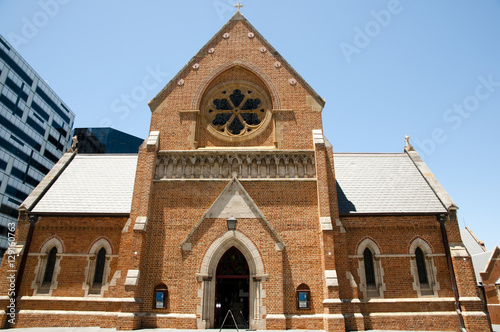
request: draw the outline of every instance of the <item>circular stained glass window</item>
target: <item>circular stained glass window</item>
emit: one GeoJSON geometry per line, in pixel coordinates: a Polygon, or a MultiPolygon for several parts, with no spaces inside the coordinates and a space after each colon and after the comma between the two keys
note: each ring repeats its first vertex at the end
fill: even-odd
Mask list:
{"type": "Polygon", "coordinates": [[[260,88],[252,84],[246,83],[227,83],[222,86],[217,87],[211,90],[204,98],[204,112],[209,131],[215,135],[225,139],[229,139],[235,141],[248,139],[253,137],[266,127],[270,121],[271,117],[271,103],[267,94],[260,88]]]}

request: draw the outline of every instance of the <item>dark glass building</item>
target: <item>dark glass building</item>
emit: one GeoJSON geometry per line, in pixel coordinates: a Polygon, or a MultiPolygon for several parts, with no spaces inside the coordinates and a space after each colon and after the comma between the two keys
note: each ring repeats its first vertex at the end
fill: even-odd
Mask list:
{"type": "Polygon", "coordinates": [[[77,147],[79,154],[99,154],[103,153],[110,154],[117,154],[138,153],[139,146],[143,143],[144,139],[142,139],[108,127],[102,128],[75,128],[73,136],[77,136],[78,140],[77,147]]]}
{"type": "Polygon", "coordinates": [[[0,255],[9,245],[7,237],[8,233],[12,233],[12,225],[17,223],[17,208],[60,158],[71,140],[71,131],[74,121],[75,115],[52,90],[45,82],[12,47],[4,38],[0,35],[0,255]]]}

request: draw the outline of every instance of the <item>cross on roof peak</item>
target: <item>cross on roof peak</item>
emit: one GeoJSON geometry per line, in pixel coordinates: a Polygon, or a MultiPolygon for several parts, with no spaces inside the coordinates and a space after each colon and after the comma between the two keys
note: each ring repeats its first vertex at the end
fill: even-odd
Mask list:
{"type": "Polygon", "coordinates": [[[237,12],[240,12],[240,8],[244,6],[238,2],[236,5],[233,6],[237,8],[237,12]]]}

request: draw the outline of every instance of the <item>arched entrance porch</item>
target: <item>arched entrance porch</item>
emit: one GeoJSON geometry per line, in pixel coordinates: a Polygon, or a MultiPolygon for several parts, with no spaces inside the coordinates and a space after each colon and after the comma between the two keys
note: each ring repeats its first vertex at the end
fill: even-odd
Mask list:
{"type": "MultiPolygon", "coordinates": [[[[260,329],[265,328],[265,322],[262,318],[262,312],[266,311],[262,304],[262,281],[268,277],[264,273],[262,260],[256,247],[246,236],[237,231],[229,231],[213,242],[204,257],[198,278],[202,282],[201,301],[198,311],[202,314],[198,321],[198,328],[214,328],[222,323],[218,317],[219,312],[225,311],[223,315],[227,314],[227,309],[223,310],[222,303],[215,300],[226,300],[223,296],[227,295],[223,292],[219,293],[217,286],[219,281],[229,287],[234,287],[226,294],[234,296],[232,302],[234,304],[235,300],[240,301],[248,301],[248,317],[246,317],[250,329],[260,329]],[[235,249],[241,254],[238,265],[240,270],[242,265],[240,260],[246,261],[248,268],[248,278],[244,277],[233,278],[231,277],[223,278],[217,277],[219,263],[224,261],[223,256],[228,252],[234,252],[235,249]],[[240,288],[241,286],[243,296],[246,288],[242,286],[242,281],[248,281],[248,297],[240,296],[240,288]],[[220,310],[216,310],[216,303],[220,303],[220,310]],[[224,279],[233,279],[230,281],[221,281],[224,279]],[[247,279],[238,281],[237,279],[247,279]]],[[[228,297],[228,303],[232,303],[231,302],[228,297]]]]}
{"type": "Polygon", "coordinates": [[[223,327],[234,328],[236,323],[238,328],[244,329],[249,327],[248,323],[249,315],[249,271],[248,264],[243,254],[236,247],[230,247],[224,254],[219,261],[216,272],[215,309],[215,328],[223,327]],[[228,311],[231,311],[231,316],[228,311]]]}

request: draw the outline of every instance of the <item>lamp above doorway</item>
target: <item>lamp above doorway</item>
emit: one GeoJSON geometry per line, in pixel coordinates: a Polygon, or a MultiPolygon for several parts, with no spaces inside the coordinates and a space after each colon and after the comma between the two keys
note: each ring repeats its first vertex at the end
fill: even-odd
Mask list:
{"type": "Polygon", "coordinates": [[[233,230],[234,231],[236,230],[237,220],[237,219],[232,216],[231,217],[227,219],[227,227],[229,231],[233,230]]]}

